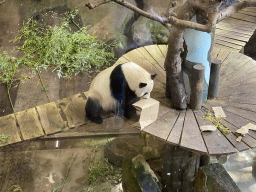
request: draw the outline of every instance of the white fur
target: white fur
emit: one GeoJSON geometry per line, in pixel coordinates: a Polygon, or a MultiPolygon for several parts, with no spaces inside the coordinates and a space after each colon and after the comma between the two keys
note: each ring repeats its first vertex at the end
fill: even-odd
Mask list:
{"type": "MultiPolygon", "coordinates": [[[[134,63],[130,62],[128,63],[122,64],[122,70],[129,86],[132,91],[135,91],[135,93],[138,97],[149,98],[150,96],[150,92],[152,91],[154,82],[151,78],[151,76],[146,70],[134,63]],[[143,88],[139,88],[139,83],[147,83],[147,86],[143,88]],[[147,91],[148,94],[144,96],[144,95],[147,91]]],[[[113,66],[108,68],[104,70],[97,75],[92,82],[89,90],[88,97],[95,98],[99,100],[101,105],[104,110],[109,110],[113,109],[117,106],[117,102],[115,98],[111,95],[110,84],[110,76],[116,65],[113,66]]]]}

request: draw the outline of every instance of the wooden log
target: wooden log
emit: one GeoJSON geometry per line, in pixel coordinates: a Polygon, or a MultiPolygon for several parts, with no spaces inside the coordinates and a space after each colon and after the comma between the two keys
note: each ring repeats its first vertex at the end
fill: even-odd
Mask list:
{"type": "Polygon", "coordinates": [[[191,93],[190,106],[191,108],[196,110],[201,109],[202,104],[203,92],[204,81],[205,73],[205,67],[201,64],[197,64],[193,66],[192,73],[191,89],[191,93]]]}
{"type": "Polygon", "coordinates": [[[188,150],[175,146],[168,144],[166,144],[164,148],[163,160],[162,177],[163,184],[164,188],[163,191],[183,191],[190,192],[194,191],[192,186],[191,185],[193,181],[197,171],[199,167],[200,160],[200,156],[193,153],[188,150]]]}
{"type": "Polygon", "coordinates": [[[208,95],[208,99],[213,99],[217,97],[218,95],[219,84],[220,70],[221,64],[221,60],[215,59],[214,58],[211,64],[210,79],[209,84],[208,95]]]}

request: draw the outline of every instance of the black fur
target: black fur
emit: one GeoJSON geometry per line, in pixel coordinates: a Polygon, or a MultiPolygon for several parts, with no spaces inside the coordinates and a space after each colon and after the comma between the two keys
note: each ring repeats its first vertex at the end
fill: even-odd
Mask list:
{"type": "Polygon", "coordinates": [[[98,99],[95,99],[89,98],[87,101],[85,108],[86,112],[86,116],[92,121],[98,124],[100,124],[104,121],[103,120],[101,117],[102,110],[103,110],[100,104],[97,100],[98,99]]]}
{"type": "Polygon", "coordinates": [[[135,92],[130,89],[126,80],[123,72],[121,66],[123,65],[118,65],[112,72],[110,76],[110,86],[111,92],[113,96],[118,102],[119,103],[117,111],[117,115],[124,116],[128,118],[130,118],[135,112],[136,114],[136,110],[134,106],[131,105],[138,100],[138,98],[135,93],[135,92]]]}
{"type": "MultiPolygon", "coordinates": [[[[117,65],[111,73],[110,77],[110,87],[112,96],[118,101],[118,105],[116,107],[115,111],[116,115],[128,118],[130,118],[136,113],[136,109],[132,104],[139,100],[134,91],[131,90],[128,85],[121,67],[123,65],[117,65]]],[[[86,109],[86,116],[91,120],[96,123],[101,124],[103,121],[101,115],[101,114],[103,110],[98,100],[94,98],[89,98],[86,104],[85,111],[86,109]]]]}

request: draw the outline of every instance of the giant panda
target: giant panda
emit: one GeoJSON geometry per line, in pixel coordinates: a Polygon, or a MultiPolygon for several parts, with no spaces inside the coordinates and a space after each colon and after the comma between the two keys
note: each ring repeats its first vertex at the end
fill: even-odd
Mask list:
{"type": "Polygon", "coordinates": [[[85,107],[86,115],[90,120],[98,124],[102,124],[103,120],[101,116],[102,111],[111,111],[116,113],[116,115],[129,118],[137,111],[132,105],[132,104],[137,101],[141,98],[149,98],[154,85],[154,81],[153,81],[157,74],[152,75],[138,65],[132,62],[128,62],[123,64],[115,65],[104,70],[97,75],[92,82],[89,89],[87,97],[87,102],[85,107]]]}

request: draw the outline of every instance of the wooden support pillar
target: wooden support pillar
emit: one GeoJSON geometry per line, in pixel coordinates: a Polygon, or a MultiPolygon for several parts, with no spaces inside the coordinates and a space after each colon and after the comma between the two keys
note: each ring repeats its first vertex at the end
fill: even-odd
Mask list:
{"type": "Polygon", "coordinates": [[[164,148],[163,163],[162,175],[163,185],[163,190],[161,191],[168,192],[173,192],[180,191],[193,192],[193,181],[200,163],[200,156],[197,155],[193,153],[188,150],[175,146],[168,144],[166,144],[164,148]]]}
{"type": "Polygon", "coordinates": [[[197,110],[201,109],[203,96],[203,90],[205,74],[205,66],[201,65],[203,64],[197,63],[199,64],[194,65],[192,69],[191,93],[190,104],[191,109],[197,110]]]}
{"type": "Polygon", "coordinates": [[[221,60],[215,59],[214,59],[211,64],[210,79],[209,84],[208,95],[208,99],[213,99],[217,97],[218,96],[219,82],[220,72],[221,64],[221,60]]]}

